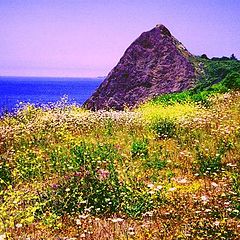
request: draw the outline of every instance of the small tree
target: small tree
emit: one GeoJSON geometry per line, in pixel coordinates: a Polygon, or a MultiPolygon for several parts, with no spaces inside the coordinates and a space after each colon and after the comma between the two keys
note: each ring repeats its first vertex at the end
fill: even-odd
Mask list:
{"type": "Polygon", "coordinates": [[[230,58],[232,60],[238,60],[233,53],[230,58]]]}
{"type": "Polygon", "coordinates": [[[206,54],[202,54],[201,57],[201,58],[208,59],[209,59],[207,55],[206,54]]]}

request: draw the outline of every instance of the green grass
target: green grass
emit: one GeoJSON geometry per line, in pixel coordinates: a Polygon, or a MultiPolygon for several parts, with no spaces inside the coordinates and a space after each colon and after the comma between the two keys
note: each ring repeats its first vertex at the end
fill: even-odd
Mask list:
{"type": "Polygon", "coordinates": [[[193,89],[186,91],[178,93],[167,94],[156,97],[152,101],[153,104],[160,104],[165,106],[170,105],[177,103],[181,103],[180,104],[188,102],[200,103],[205,106],[209,106],[210,102],[209,101],[209,97],[218,93],[225,93],[231,90],[240,90],[240,61],[232,60],[228,60],[222,61],[224,60],[213,61],[199,58],[197,63],[203,65],[204,74],[200,78],[197,83],[197,84],[193,89]]]}

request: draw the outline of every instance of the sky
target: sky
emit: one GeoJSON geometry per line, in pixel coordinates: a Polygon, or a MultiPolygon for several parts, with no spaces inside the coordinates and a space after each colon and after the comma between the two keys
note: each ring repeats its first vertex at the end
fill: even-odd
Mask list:
{"type": "Polygon", "coordinates": [[[142,32],[150,30],[157,24],[164,24],[177,39],[182,42],[189,51],[196,55],[206,54],[210,57],[217,56],[229,56],[233,53],[240,59],[240,0],[234,0],[0,0],[0,76],[34,76],[77,77],[90,77],[105,76],[117,63],[126,49],[142,32]]]}

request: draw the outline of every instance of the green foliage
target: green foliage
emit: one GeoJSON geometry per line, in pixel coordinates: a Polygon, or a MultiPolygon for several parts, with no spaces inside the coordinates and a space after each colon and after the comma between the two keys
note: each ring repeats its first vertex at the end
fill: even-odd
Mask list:
{"type": "Polygon", "coordinates": [[[151,128],[157,135],[160,138],[169,138],[174,136],[176,131],[176,125],[174,121],[175,120],[165,118],[164,119],[160,119],[156,120],[152,123],[151,128]]]}
{"type": "Polygon", "coordinates": [[[213,93],[213,91],[206,90],[197,92],[194,90],[190,90],[186,91],[178,93],[173,93],[160,96],[157,97],[152,100],[153,104],[160,104],[165,106],[172,105],[176,103],[182,103],[189,102],[200,103],[205,106],[209,106],[209,102],[210,103],[208,99],[209,96],[216,92],[216,89],[213,93]]]}
{"type": "Polygon", "coordinates": [[[113,134],[114,128],[114,124],[113,120],[109,119],[108,119],[105,124],[105,128],[104,129],[106,137],[107,136],[111,136],[113,134]]]}
{"type": "Polygon", "coordinates": [[[219,82],[219,83],[212,85],[208,90],[208,92],[211,92],[212,94],[219,93],[225,93],[229,91],[229,87],[228,89],[225,84],[222,83],[224,82],[219,82]]]}
{"type": "Polygon", "coordinates": [[[198,149],[197,150],[197,162],[199,169],[200,174],[209,174],[215,172],[220,171],[222,167],[222,155],[218,154],[217,154],[214,156],[209,156],[203,153],[198,149]]]}
{"type": "Polygon", "coordinates": [[[198,172],[202,175],[205,175],[212,174],[212,173],[220,171],[222,168],[223,167],[222,160],[226,152],[231,148],[231,144],[227,143],[224,143],[224,141],[221,141],[217,149],[215,154],[211,154],[207,152],[205,153],[201,150],[199,146],[196,147],[196,162],[194,168],[197,168],[198,172]]]}
{"type": "Polygon", "coordinates": [[[24,179],[30,179],[35,178],[37,177],[42,178],[45,171],[44,170],[45,166],[42,159],[39,159],[39,158],[36,153],[32,152],[30,152],[26,155],[23,155],[18,157],[16,164],[16,167],[19,172],[20,176],[24,179]]]}
{"type": "Polygon", "coordinates": [[[122,195],[121,193],[122,201],[122,211],[126,214],[131,217],[138,217],[143,213],[145,213],[160,205],[165,202],[164,198],[163,193],[162,191],[157,191],[153,194],[152,192],[145,189],[144,190],[144,185],[140,183],[136,183],[134,189],[133,187],[125,186],[123,188],[122,195]]]}
{"type": "Polygon", "coordinates": [[[191,95],[191,99],[193,102],[200,103],[204,106],[207,107],[210,105],[210,100],[209,102],[208,98],[211,94],[212,96],[212,92],[204,90],[204,91],[199,92],[195,94],[193,94],[191,95]]]}
{"type": "Polygon", "coordinates": [[[72,174],[65,175],[62,180],[52,186],[48,191],[48,197],[51,201],[49,206],[55,214],[61,215],[65,213],[83,212],[85,209],[90,208],[92,213],[101,213],[116,212],[119,205],[119,192],[120,182],[119,184],[117,173],[114,166],[114,157],[116,157],[115,151],[111,145],[96,145],[96,146],[83,142],[78,145],[72,147],[71,152],[70,160],[68,164],[71,166],[72,174]]]}
{"type": "MultiPolygon", "coordinates": [[[[118,157],[114,148],[110,145],[94,145],[83,142],[80,144],[72,147],[71,152],[70,163],[72,167],[72,172],[62,177],[60,181],[50,187],[43,198],[47,199],[48,204],[44,208],[42,211],[50,211],[55,215],[61,216],[59,215],[91,212],[91,214],[108,214],[122,211],[127,214],[135,217],[144,212],[149,210],[153,205],[153,201],[149,198],[153,196],[145,191],[142,191],[134,185],[130,185],[119,181],[118,174],[115,168],[114,162],[118,157]]],[[[135,157],[146,158],[148,154],[147,146],[147,142],[145,141],[135,141],[132,145],[132,156],[135,157]]]]}
{"type": "Polygon", "coordinates": [[[230,73],[225,77],[223,81],[223,85],[230,89],[240,89],[240,73],[238,72],[232,72],[230,73]]]}
{"type": "Polygon", "coordinates": [[[171,104],[189,102],[200,103],[206,107],[210,106],[209,96],[213,95],[217,93],[224,93],[230,90],[235,89],[240,89],[240,61],[233,60],[227,59],[229,60],[211,60],[204,58],[199,58],[199,64],[202,64],[205,74],[201,76],[196,85],[193,89],[184,91],[179,93],[175,93],[165,94],[157,97],[152,100],[152,104],[160,104],[164,106],[173,105],[171,104]]]}
{"type": "Polygon", "coordinates": [[[103,168],[110,163],[113,164],[114,160],[118,160],[120,157],[112,144],[96,144],[98,145],[90,144],[85,142],[81,142],[80,144],[72,146],[71,150],[70,151],[71,154],[70,159],[70,163],[69,163],[72,169],[76,171],[80,169],[78,168],[84,166],[87,170],[91,171],[95,171],[99,168],[103,167],[103,168]]]}
{"type": "Polygon", "coordinates": [[[160,104],[166,106],[171,105],[177,103],[181,103],[189,101],[191,101],[191,96],[190,91],[183,91],[185,92],[175,93],[165,94],[157,97],[152,100],[153,103],[156,104],[160,104]]]}
{"type": "Polygon", "coordinates": [[[160,145],[143,163],[144,168],[146,169],[150,169],[157,170],[156,174],[159,175],[158,170],[161,170],[165,168],[167,164],[167,160],[169,156],[168,157],[168,153],[164,152],[163,147],[160,145]]]}
{"type": "Polygon", "coordinates": [[[142,140],[137,140],[133,141],[133,142],[131,146],[131,152],[132,158],[139,158],[146,159],[148,156],[148,143],[146,139],[142,140]]]}
{"type": "Polygon", "coordinates": [[[146,168],[150,168],[160,170],[166,167],[167,163],[167,160],[163,160],[159,159],[160,158],[156,156],[154,157],[149,159],[144,163],[144,167],[146,168]]]}
{"type": "Polygon", "coordinates": [[[68,213],[74,214],[75,213],[82,213],[88,209],[93,214],[113,213],[117,211],[119,204],[119,189],[120,185],[117,179],[116,172],[103,169],[93,171],[89,172],[85,170],[74,174],[76,175],[70,176],[66,175],[62,181],[55,185],[48,191],[49,207],[54,214],[61,215],[68,213]]]}
{"type": "Polygon", "coordinates": [[[159,103],[149,104],[145,109],[125,112],[90,112],[77,108],[60,109],[54,108],[44,110],[31,108],[20,111],[17,116],[4,116],[0,122],[0,233],[6,233],[12,240],[19,237],[53,239],[57,237],[79,238],[81,235],[91,239],[116,237],[125,238],[130,224],[134,229],[129,236],[138,239],[190,239],[202,238],[211,239],[231,239],[238,235],[239,199],[239,175],[240,105],[239,90],[209,98],[213,94],[227,91],[237,85],[231,81],[238,78],[238,73],[225,76],[223,80],[201,90],[197,89],[158,97],[159,103]],[[103,225],[109,235],[101,235],[103,225]],[[184,223],[179,225],[180,219],[184,219],[184,223]],[[210,108],[201,107],[210,104],[210,108]]]}
{"type": "Polygon", "coordinates": [[[213,61],[214,60],[199,59],[199,63],[203,64],[203,68],[205,73],[200,80],[198,85],[196,89],[199,91],[201,91],[207,88],[212,85],[222,81],[227,75],[232,73],[235,72],[240,72],[240,61],[233,60],[227,59],[229,60],[222,60],[218,59],[213,61]]]}
{"type": "MultiPolygon", "coordinates": [[[[56,173],[57,172],[61,174],[61,175],[65,173],[68,169],[72,169],[73,167],[73,165],[75,166],[75,164],[71,164],[68,163],[71,162],[72,159],[70,158],[68,158],[68,153],[66,149],[61,147],[57,147],[59,148],[52,149],[50,153],[49,152],[50,166],[51,171],[56,173]]],[[[76,165],[76,168],[78,168],[78,165],[76,165]]]]}
{"type": "Polygon", "coordinates": [[[10,169],[9,165],[5,159],[1,157],[0,158],[0,190],[1,190],[7,186],[11,184],[12,180],[11,170],[10,169]]]}
{"type": "Polygon", "coordinates": [[[239,196],[240,196],[240,174],[238,173],[233,173],[232,176],[233,187],[233,191],[239,196]]]}

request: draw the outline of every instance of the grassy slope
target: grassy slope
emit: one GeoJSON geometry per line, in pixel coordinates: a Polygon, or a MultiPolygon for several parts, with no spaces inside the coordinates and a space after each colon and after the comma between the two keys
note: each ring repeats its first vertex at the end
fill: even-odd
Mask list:
{"type": "Polygon", "coordinates": [[[4,234],[14,239],[66,239],[86,239],[239,239],[240,183],[239,161],[240,157],[240,119],[239,62],[200,60],[205,62],[206,76],[196,89],[186,92],[161,96],[144,105],[132,112],[103,112],[91,113],[73,106],[57,107],[53,109],[38,109],[28,105],[20,110],[16,116],[5,116],[0,122],[0,235],[4,234]],[[217,82],[221,78],[221,82],[209,87],[213,83],[217,82]]]}

